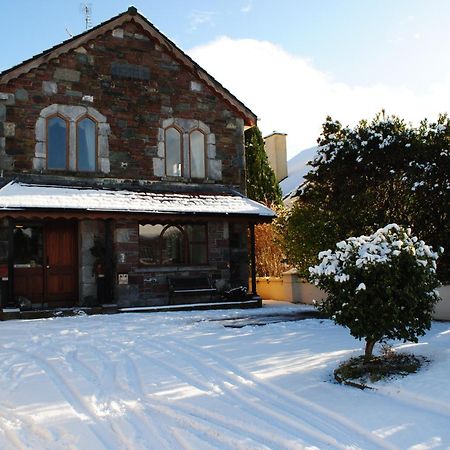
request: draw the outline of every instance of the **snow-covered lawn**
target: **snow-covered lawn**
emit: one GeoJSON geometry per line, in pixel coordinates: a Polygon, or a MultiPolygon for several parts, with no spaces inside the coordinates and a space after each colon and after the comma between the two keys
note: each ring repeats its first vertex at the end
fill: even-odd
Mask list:
{"type": "Polygon", "coordinates": [[[271,303],[261,310],[249,310],[125,314],[108,316],[85,316],[29,321],[13,321],[0,323],[0,448],[61,449],[291,449],[309,448],[414,449],[450,448],[450,323],[434,323],[430,332],[416,345],[399,345],[433,360],[420,373],[378,384],[375,390],[360,390],[335,384],[331,380],[332,371],[339,362],[361,352],[362,344],[349,336],[346,330],[327,321],[314,319],[239,328],[224,327],[233,322],[217,320],[251,315],[295,311],[303,307],[271,303]]]}

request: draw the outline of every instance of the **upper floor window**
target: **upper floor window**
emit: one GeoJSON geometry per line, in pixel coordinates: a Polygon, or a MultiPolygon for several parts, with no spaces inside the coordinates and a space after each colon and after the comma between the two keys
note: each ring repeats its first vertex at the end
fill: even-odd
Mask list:
{"type": "Polygon", "coordinates": [[[206,173],[205,162],[205,137],[204,133],[199,130],[195,130],[190,133],[190,170],[191,178],[205,178],[206,173]]]}
{"type": "Polygon", "coordinates": [[[216,149],[215,136],[207,125],[200,120],[190,119],[169,118],[162,121],[162,126],[159,130],[158,135],[158,155],[154,160],[154,174],[157,176],[178,177],[188,179],[200,180],[212,177],[211,179],[217,179],[217,174],[221,167],[221,161],[216,160],[216,149]]]}
{"type": "Polygon", "coordinates": [[[171,127],[165,130],[165,145],[166,167],[166,175],[171,176],[180,177],[182,174],[182,136],[179,130],[175,127],[171,127]]]}
{"type": "Polygon", "coordinates": [[[77,122],[77,169],[80,171],[96,171],[97,149],[97,126],[95,121],[88,117],[86,117],[77,122]]]}
{"type": "MultiPolygon", "coordinates": [[[[47,119],[47,168],[57,170],[69,170],[69,141],[70,133],[68,125],[68,120],[59,115],[47,119]]],[[[76,167],[78,171],[96,171],[97,149],[97,125],[95,121],[89,117],[85,117],[76,122],[76,167]]]]}
{"type": "Polygon", "coordinates": [[[51,170],[110,173],[110,169],[108,136],[110,132],[110,127],[105,116],[90,106],[52,104],[42,109],[36,122],[35,134],[36,138],[35,152],[33,160],[33,169],[41,171],[46,169],[51,170]]]}
{"type": "Polygon", "coordinates": [[[48,119],[47,126],[47,169],[65,170],[68,166],[68,125],[66,120],[59,116],[55,116],[48,119]]]}

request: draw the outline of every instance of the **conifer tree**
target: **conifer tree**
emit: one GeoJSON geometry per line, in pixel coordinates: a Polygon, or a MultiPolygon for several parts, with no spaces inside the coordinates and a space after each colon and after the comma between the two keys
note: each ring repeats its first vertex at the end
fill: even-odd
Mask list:
{"type": "Polygon", "coordinates": [[[273,169],[270,167],[264,146],[264,142],[260,129],[256,126],[245,130],[245,142],[246,162],[247,176],[246,180],[247,190],[247,196],[254,200],[263,202],[267,204],[280,204],[282,199],[282,194],[273,169]]]}

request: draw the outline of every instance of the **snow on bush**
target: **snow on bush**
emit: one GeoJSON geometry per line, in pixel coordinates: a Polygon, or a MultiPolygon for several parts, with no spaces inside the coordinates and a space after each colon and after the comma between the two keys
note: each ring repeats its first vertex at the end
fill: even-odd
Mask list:
{"type": "Polygon", "coordinates": [[[411,233],[410,228],[406,229],[396,224],[390,224],[369,236],[351,237],[336,244],[335,250],[322,251],[319,255],[320,264],[309,268],[311,280],[319,287],[328,293],[328,298],[318,307],[338,324],[348,327],[353,337],[366,340],[366,360],[371,358],[374,343],[388,339],[399,339],[417,342],[417,336],[423,335],[430,326],[433,307],[439,298],[436,289],[440,284],[436,276],[436,262],[439,254],[411,233]]]}

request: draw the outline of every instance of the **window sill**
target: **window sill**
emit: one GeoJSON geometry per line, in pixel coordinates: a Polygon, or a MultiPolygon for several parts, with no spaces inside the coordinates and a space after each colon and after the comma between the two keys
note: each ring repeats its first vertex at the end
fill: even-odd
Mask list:
{"type": "Polygon", "coordinates": [[[183,177],[163,176],[159,178],[162,181],[172,182],[176,182],[188,184],[188,183],[203,184],[212,184],[216,183],[216,181],[208,178],[189,178],[183,177]]]}
{"type": "Polygon", "coordinates": [[[94,175],[97,176],[102,175],[106,175],[102,172],[96,171],[78,171],[70,169],[71,170],[65,169],[47,169],[37,171],[40,173],[49,174],[68,175],[73,176],[77,175],[90,176],[94,175]]]}
{"type": "Polygon", "coordinates": [[[150,272],[155,273],[162,273],[167,272],[169,273],[176,272],[193,271],[191,272],[200,271],[212,271],[217,270],[217,266],[213,265],[207,265],[198,265],[192,266],[194,265],[178,266],[148,266],[144,267],[140,266],[141,267],[134,268],[133,273],[146,273],[150,272]]]}

